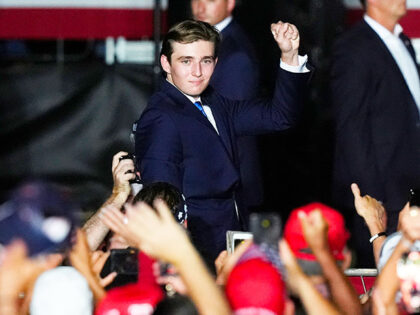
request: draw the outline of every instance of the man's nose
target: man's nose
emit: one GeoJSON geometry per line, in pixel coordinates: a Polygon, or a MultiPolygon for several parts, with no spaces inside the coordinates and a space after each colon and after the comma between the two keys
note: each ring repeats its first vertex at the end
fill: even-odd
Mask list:
{"type": "Polygon", "coordinates": [[[202,71],[200,62],[196,62],[198,63],[194,63],[192,69],[192,73],[193,75],[198,77],[202,75],[202,71]]]}

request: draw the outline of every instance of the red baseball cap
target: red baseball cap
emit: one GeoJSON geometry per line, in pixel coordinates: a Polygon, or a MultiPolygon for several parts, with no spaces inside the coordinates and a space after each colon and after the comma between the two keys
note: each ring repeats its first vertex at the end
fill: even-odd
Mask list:
{"type": "Polygon", "coordinates": [[[154,309],[158,302],[163,298],[163,294],[159,287],[151,286],[142,286],[136,283],[134,284],[130,284],[123,286],[114,288],[108,291],[107,295],[105,297],[99,304],[95,313],[97,315],[118,314],[122,315],[141,314],[153,314],[154,309]]]}
{"type": "Polygon", "coordinates": [[[315,210],[320,210],[328,225],[328,241],[331,252],[336,260],[343,260],[344,258],[343,251],[350,235],[345,226],[344,217],[336,210],[321,203],[312,203],[293,210],[285,224],[284,236],[293,252],[298,259],[315,261],[316,257],[312,254],[303,234],[301,223],[298,217],[298,213],[302,211],[308,214],[315,210]]]}
{"type": "Polygon", "coordinates": [[[227,297],[235,315],[246,314],[283,314],[285,302],[285,287],[280,274],[276,268],[271,263],[260,258],[255,258],[240,263],[236,265],[230,274],[225,288],[227,297]]]}

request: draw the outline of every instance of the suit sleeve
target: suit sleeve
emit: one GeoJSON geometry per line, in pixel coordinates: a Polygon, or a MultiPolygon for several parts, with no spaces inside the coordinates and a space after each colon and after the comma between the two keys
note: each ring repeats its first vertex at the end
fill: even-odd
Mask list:
{"type": "Polygon", "coordinates": [[[358,183],[363,193],[369,194],[374,197],[381,198],[384,194],[382,180],[378,170],[377,160],[373,139],[375,133],[384,131],[372,129],[371,118],[375,114],[373,109],[375,102],[375,84],[374,69],[369,69],[369,62],[362,52],[356,53],[351,48],[344,46],[335,46],[331,75],[331,94],[335,126],[335,162],[335,177],[342,189],[349,190],[343,195],[352,199],[350,188],[352,182],[358,183]]]}
{"type": "Polygon", "coordinates": [[[237,102],[228,106],[234,125],[236,135],[255,135],[289,129],[297,123],[303,108],[303,99],[307,89],[307,84],[312,72],[302,73],[292,73],[280,68],[279,67],[274,94],[271,100],[255,99],[247,101],[237,102]]]}
{"type": "Polygon", "coordinates": [[[182,191],[182,171],[181,167],[182,161],[182,144],[180,140],[178,132],[174,123],[168,114],[156,109],[149,109],[143,113],[138,123],[135,139],[135,147],[137,168],[140,169],[141,177],[146,183],[151,182],[162,181],[167,182],[175,186],[182,191]]]}

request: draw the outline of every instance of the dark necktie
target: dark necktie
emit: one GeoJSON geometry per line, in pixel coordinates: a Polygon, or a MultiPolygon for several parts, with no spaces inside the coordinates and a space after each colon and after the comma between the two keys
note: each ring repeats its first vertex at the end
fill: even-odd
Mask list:
{"type": "Polygon", "coordinates": [[[406,47],[409,52],[411,56],[417,65],[416,59],[416,55],[413,47],[411,43],[411,41],[408,36],[401,32],[399,35],[399,37],[402,41],[406,47]]]}
{"type": "Polygon", "coordinates": [[[207,119],[207,116],[202,105],[200,101],[196,101],[194,104],[207,119]]]}

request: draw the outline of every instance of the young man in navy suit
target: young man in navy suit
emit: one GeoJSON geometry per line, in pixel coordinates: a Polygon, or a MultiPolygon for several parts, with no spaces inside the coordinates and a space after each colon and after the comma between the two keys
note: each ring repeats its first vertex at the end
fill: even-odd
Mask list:
{"type": "Polygon", "coordinates": [[[188,226],[193,241],[205,258],[212,260],[225,248],[225,234],[227,230],[239,230],[246,229],[247,215],[243,205],[236,140],[238,136],[246,134],[255,135],[289,128],[294,125],[299,116],[302,105],[301,99],[310,73],[306,68],[306,58],[298,56],[299,34],[295,26],[287,23],[272,24],[271,31],[282,52],[282,57],[274,95],[271,100],[256,100],[236,101],[225,98],[208,85],[217,62],[217,53],[220,40],[218,32],[211,26],[204,22],[188,20],[173,26],[163,40],[160,62],[166,75],[166,80],[159,91],[152,96],[147,107],[137,123],[136,138],[136,150],[137,166],[146,182],[165,181],[174,185],[184,193],[188,210],[188,226]]]}
{"type": "Polygon", "coordinates": [[[375,235],[370,235],[363,221],[354,211],[353,198],[350,187],[353,182],[358,184],[362,193],[367,194],[383,202],[388,214],[388,232],[392,233],[397,226],[399,212],[407,202],[410,188],[420,187],[420,123],[419,119],[420,99],[420,90],[419,75],[413,49],[408,38],[402,33],[402,29],[398,22],[406,13],[406,0],[365,0],[366,13],[362,21],[356,25],[336,42],[334,49],[331,79],[331,89],[335,120],[335,157],[333,190],[336,206],[340,209],[346,209],[353,222],[352,234],[359,258],[360,266],[372,266],[374,262],[369,241],[375,235]]]}
{"type": "MultiPolygon", "coordinates": [[[[257,55],[251,42],[242,28],[233,18],[232,13],[236,4],[236,0],[191,0],[191,9],[194,19],[206,22],[213,26],[220,32],[221,38],[221,42],[218,54],[218,61],[209,84],[219,93],[228,98],[236,100],[242,100],[254,98],[259,94],[260,72],[257,55]]],[[[241,184],[244,195],[244,200],[245,206],[249,209],[255,209],[263,203],[263,187],[260,163],[256,137],[247,136],[237,138],[240,168],[241,170],[241,184]]]]}

